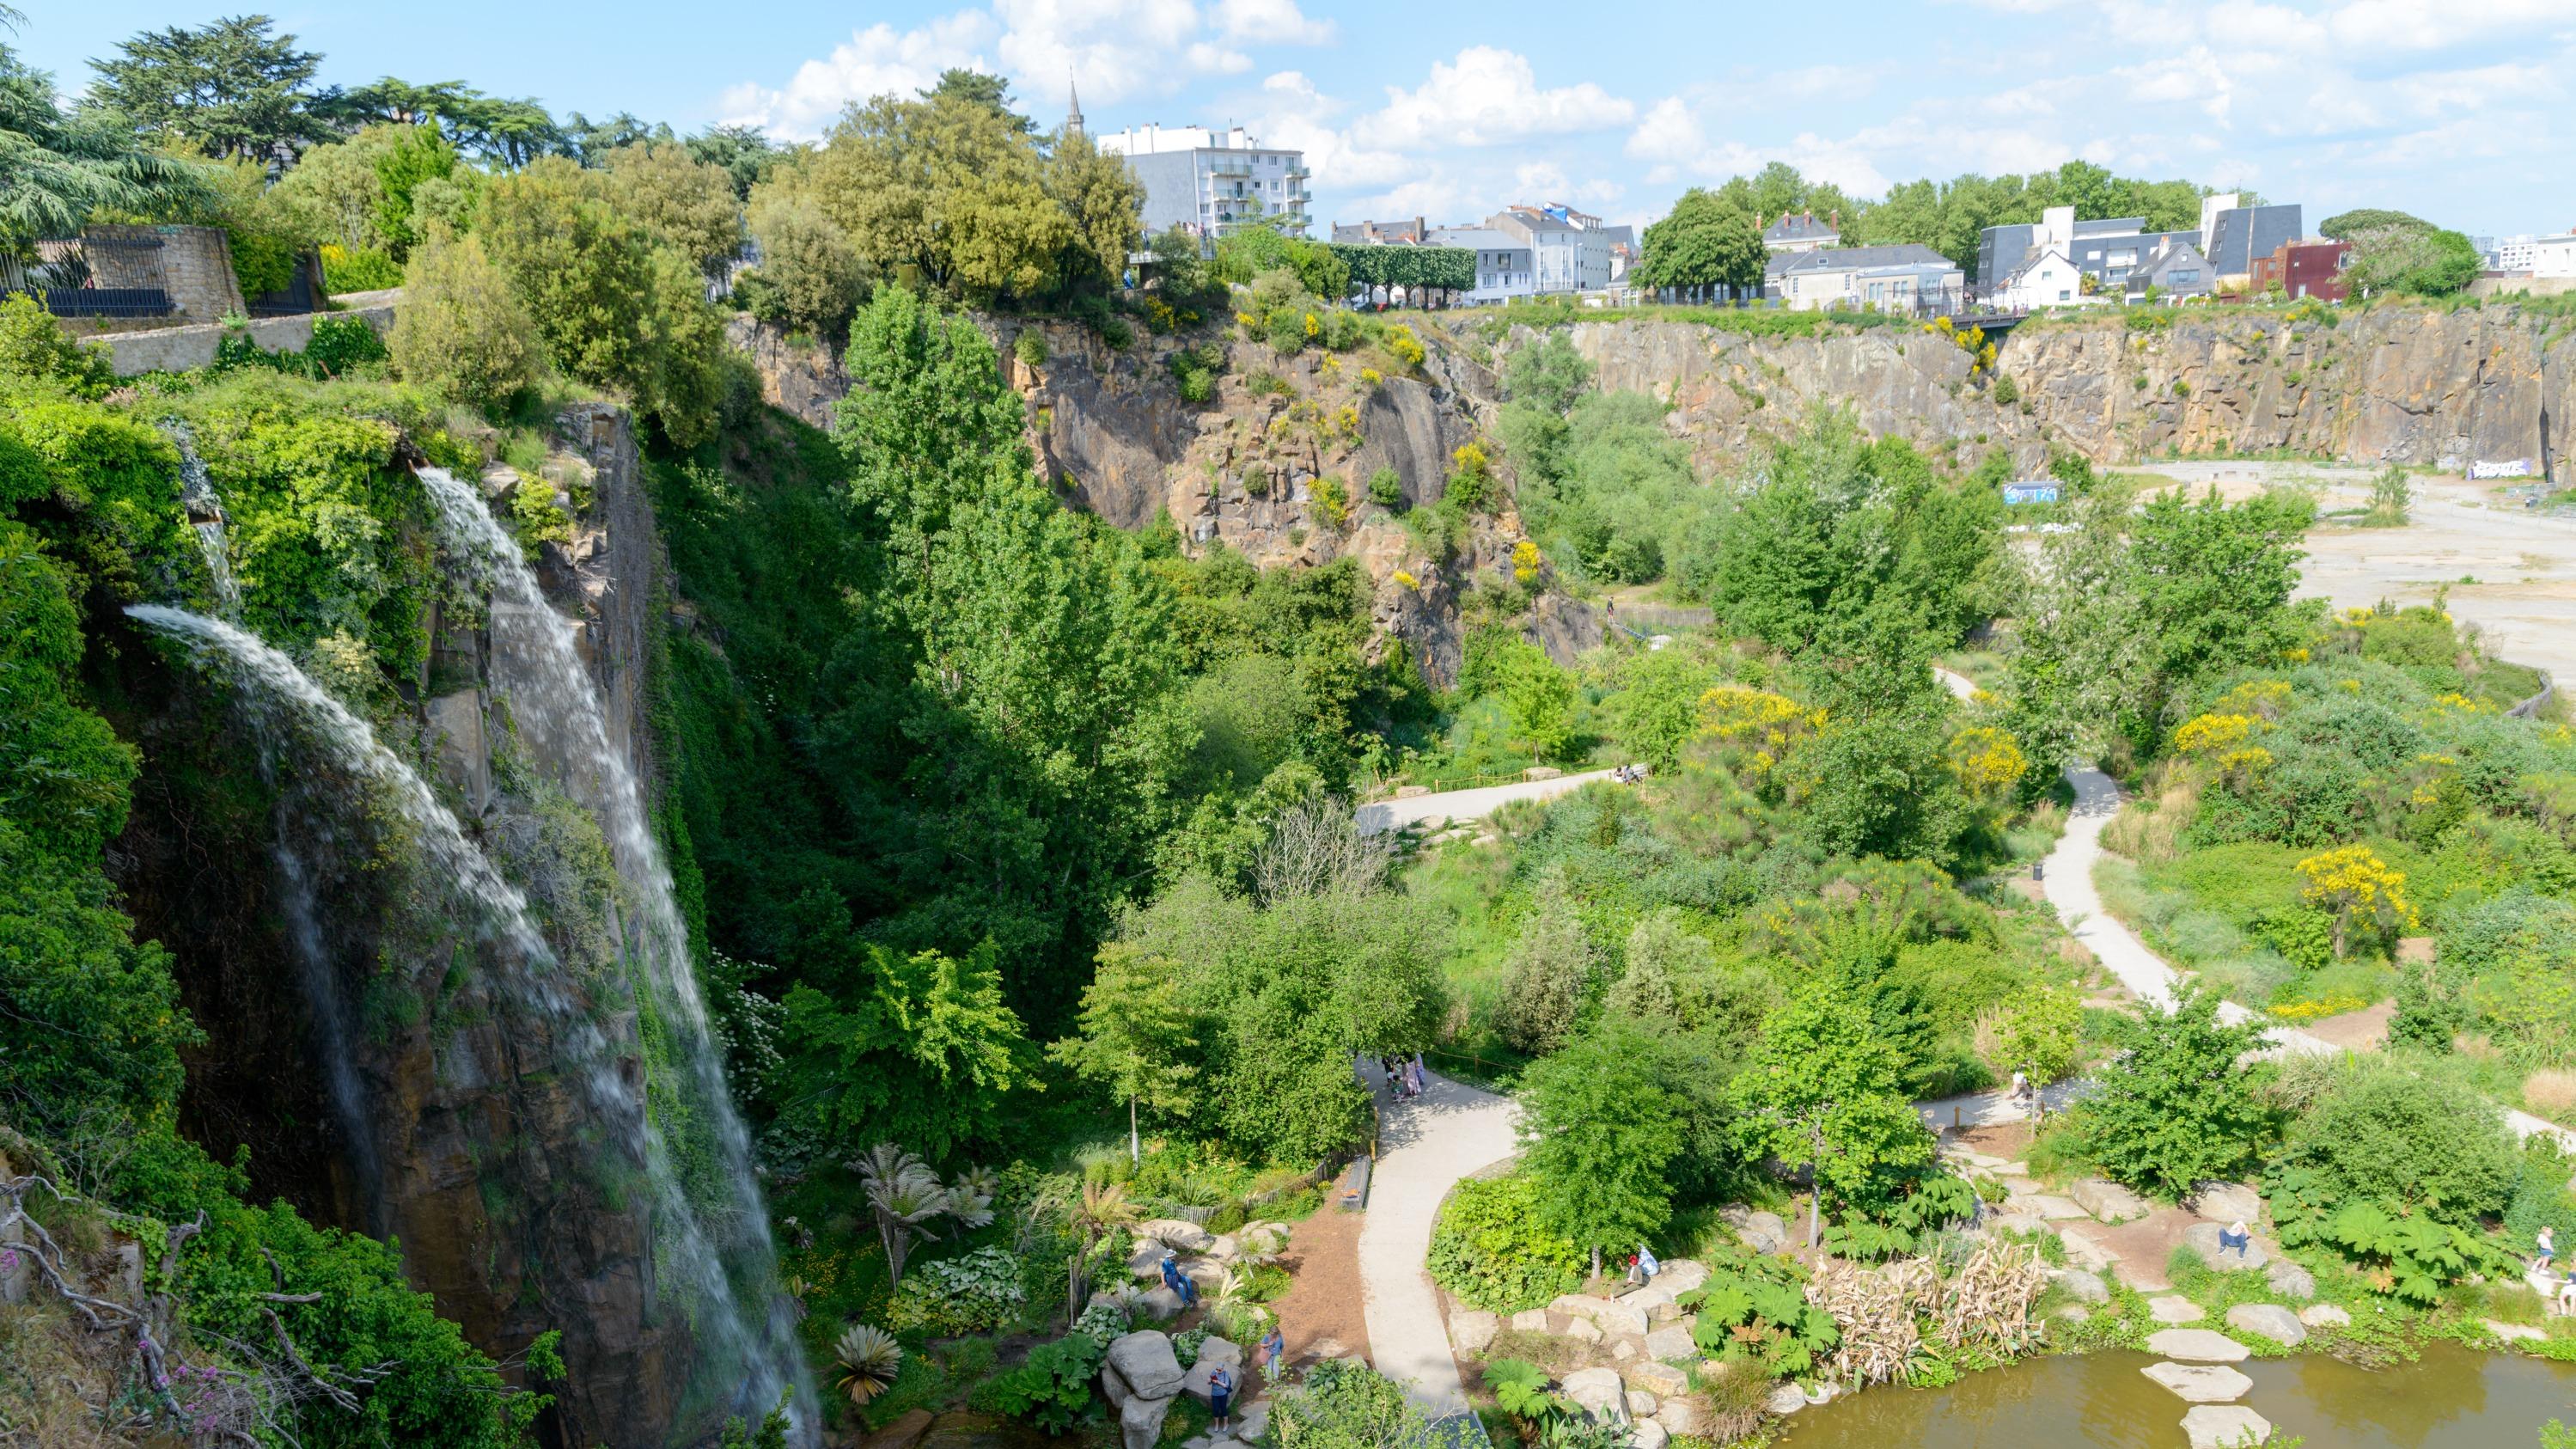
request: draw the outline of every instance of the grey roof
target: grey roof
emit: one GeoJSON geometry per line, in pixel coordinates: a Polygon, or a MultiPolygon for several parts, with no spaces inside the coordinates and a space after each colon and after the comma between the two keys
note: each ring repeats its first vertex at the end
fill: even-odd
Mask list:
{"type": "Polygon", "coordinates": [[[1835,238],[1839,235],[1838,227],[1829,222],[1817,220],[1811,213],[1784,214],[1763,229],[1762,238],[1766,243],[1835,238]]]}
{"type": "Polygon", "coordinates": [[[1529,251],[1529,242],[1493,228],[1477,227],[1448,228],[1436,227],[1429,230],[1425,241],[1431,246],[1492,250],[1529,251]]]}
{"type": "Polygon", "coordinates": [[[2073,233],[2074,238],[2123,236],[2144,232],[2144,217],[2126,217],[2076,221],[2073,233]]]}
{"type": "Polygon", "coordinates": [[[1921,244],[1904,243],[1843,248],[1826,248],[1794,253],[1775,253],[1766,263],[1766,276],[1775,278],[1794,271],[1825,270],[1849,270],[1901,265],[1937,265],[1948,270],[1957,265],[1937,251],[1921,244]]]}

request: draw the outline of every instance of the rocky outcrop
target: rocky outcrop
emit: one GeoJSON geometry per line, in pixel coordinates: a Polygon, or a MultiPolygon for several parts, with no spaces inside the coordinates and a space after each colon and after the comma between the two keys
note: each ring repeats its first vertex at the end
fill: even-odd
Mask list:
{"type": "MultiPolygon", "coordinates": [[[[2071,448],[2104,465],[2175,454],[2289,451],[2363,463],[2437,464],[2522,458],[2561,470],[2576,438],[2576,344],[2562,319],[2503,303],[2451,311],[2423,308],[2182,311],[2025,322],[2004,336],[1995,366],[2016,400],[2004,405],[1958,347],[1905,325],[1844,330],[1814,337],[1766,337],[1678,322],[1614,321],[1575,323],[1566,332],[1605,388],[1644,391],[1673,405],[1671,423],[1706,472],[1723,472],[1818,403],[1849,404],[1872,435],[1904,437],[1926,448],[2004,446],[2025,469],[2043,465],[2052,446],[2071,448]]],[[[1504,348],[1528,345],[1537,335],[1518,328],[1504,348]]]]}
{"type": "Polygon", "coordinates": [[[747,313],[730,314],[726,330],[728,344],[746,356],[761,381],[763,402],[812,427],[829,429],[833,405],[849,391],[849,378],[832,350],[810,339],[795,339],[785,328],[760,322],[747,313]]]}

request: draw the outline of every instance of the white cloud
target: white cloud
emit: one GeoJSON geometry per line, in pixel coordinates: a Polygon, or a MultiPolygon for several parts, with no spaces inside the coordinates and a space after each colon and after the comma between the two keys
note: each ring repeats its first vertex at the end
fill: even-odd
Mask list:
{"type": "Polygon", "coordinates": [[[1206,69],[1229,75],[1249,68],[1249,59],[1216,47],[1198,48],[1202,21],[1192,0],[994,0],[993,12],[1005,29],[998,46],[1003,66],[1027,95],[1053,95],[1074,80],[1088,97],[1109,105],[1148,93],[1168,93],[1206,69]]]}
{"type": "Polygon", "coordinates": [[[1515,52],[1479,45],[1460,52],[1453,62],[1434,62],[1425,84],[1411,91],[1389,87],[1387,106],[1362,124],[1371,137],[1393,147],[1480,146],[1615,127],[1633,120],[1635,106],[1588,81],[1555,89],[1540,90],[1528,59],[1515,52]]]}
{"type": "Polygon", "coordinates": [[[1219,0],[1213,9],[1216,26],[1229,40],[1257,43],[1320,45],[1331,43],[1337,30],[1330,20],[1311,20],[1303,14],[1294,0],[1219,0]]]}
{"type": "Polygon", "coordinates": [[[719,114],[726,123],[754,125],[784,138],[808,139],[818,135],[849,103],[888,93],[907,94],[934,84],[940,71],[953,67],[992,70],[984,54],[999,34],[993,18],[981,11],[969,10],[937,18],[919,28],[899,32],[884,22],[856,32],[824,58],[803,62],[782,89],[743,83],[726,90],[719,100],[719,114]]]}
{"type": "Polygon", "coordinates": [[[2439,50],[2504,35],[2576,23],[2576,0],[2476,0],[2465,4],[2455,0],[2356,0],[2331,11],[2326,23],[2337,42],[2362,50],[2439,50]]]}

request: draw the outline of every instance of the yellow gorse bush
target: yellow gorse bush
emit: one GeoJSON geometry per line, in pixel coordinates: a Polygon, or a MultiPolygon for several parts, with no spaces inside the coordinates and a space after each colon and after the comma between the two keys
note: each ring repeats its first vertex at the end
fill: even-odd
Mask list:
{"type": "Polygon", "coordinates": [[[2421,919],[2403,894],[2405,874],[2392,868],[2366,845],[2353,844],[2300,860],[2294,869],[2302,881],[2302,900],[2334,916],[2334,949],[2338,958],[2345,953],[2353,927],[2360,926],[2383,933],[2418,928],[2421,919]]]}
{"type": "Polygon", "coordinates": [[[2176,751],[2183,754],[2221,754],[2244,745],[2250,737],[2267,723],[2259,717],[2243,713],[2211,713],[2197,716],[2176,729],[2173,742],[2176,751]]]}
{"type": "Polygon", "coordinates": [[[1515,581],[1524,586],[1532,583],[1538,578],[1541,559],[1540,551],[1535,542],[1525,539],[1515,544],[1512,555],[1512,567],[1515,581]]]}
{"type": "Polygon", "coordinates": [[[1964,788],[1974,795],[1989,797],[2007,792],[2017,785],[2028,770],[2028,759],[2012,735],[2000,728],[1981,726],[1963,730],[1948,743],[1947,761],[1964,788]]]}

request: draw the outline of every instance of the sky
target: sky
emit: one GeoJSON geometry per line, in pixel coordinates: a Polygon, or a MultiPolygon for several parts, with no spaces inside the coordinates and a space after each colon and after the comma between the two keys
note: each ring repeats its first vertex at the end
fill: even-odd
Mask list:
{"type": "MultiPolygon", "coordinates": [[[[1562,201],[1618,221],[1650,222],[1684,189],[1785,160],[1860,197],[1914,177],[2038,170],[2080,157],[2126,175],[2244,187],[2305,206],[2309,225],[2351,206],[2394,206],[2480,236],[2576,229],[2576,0],[2320,0],[2305,4],[2058,0],[1845,1],[1831,11],[1642,0],[1598,7],[1505,0],[999,0],[847,6],[783,0],[742,8],[657,0],[444,0],[437,6],[278,3],[271,14],[325,58],[325,82],[452,80],[597,116],[624,110],[689,131],[717,121],[754,123],[783,139],[815,138],[849,101],[923,86],[952,64],[1006,75],[1023,109],[1052,128],[1074,82],[1093,133],[1144,123],[1246,125],[1260,141],[1307,152],[1317,224],[1374,217],[1474,221],[1511,202],[1562,201]]],[[[15,0],[29,18],[15,44],[77,93],[94,57],[136,30],[205,22],[226,11],[177,0],[15,0]]]]}

